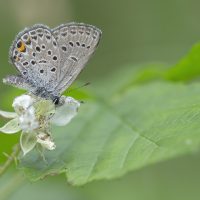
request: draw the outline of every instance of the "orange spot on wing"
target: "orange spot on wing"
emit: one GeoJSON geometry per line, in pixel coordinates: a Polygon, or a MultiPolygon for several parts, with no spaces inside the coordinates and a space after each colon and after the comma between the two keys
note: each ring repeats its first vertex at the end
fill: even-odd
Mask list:
{"type": "Polygon", "coordinates": [[[19,44],[18,42],[18,49],[17,47],[18,51],[23,52],[27,51],[26,50],[26,47],[24,42],[20,42],[19,44]]]}

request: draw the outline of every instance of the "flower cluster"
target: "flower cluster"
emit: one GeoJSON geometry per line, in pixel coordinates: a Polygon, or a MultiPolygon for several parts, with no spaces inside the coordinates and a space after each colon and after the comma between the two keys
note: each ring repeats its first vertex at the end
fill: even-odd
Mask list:
{"type": "Polygon", "coordinates": [[[51,124],[62,126],[68,124],[71,120],[77,113],[80,104],[81,103],[71,97],[67,97],[63,96],[61,98],[61,105],[57,106],[51,101],[49,100],[42,99],[38,97],[29,95],[22,95],[15,98],[12,105],[15,111],[16,112],[10,112],[0,111],[0,115],[3,117],[12,119],[6,124],[0,128],[0,131],[7,134],[12,134],[17,133],[21,131],[20,141],[20,145],[24,155],[31,151],[34,147],[38,146],[44,149],[51,150],[55,150],[56,146],[51,136],[50,130],[51,124]]]}

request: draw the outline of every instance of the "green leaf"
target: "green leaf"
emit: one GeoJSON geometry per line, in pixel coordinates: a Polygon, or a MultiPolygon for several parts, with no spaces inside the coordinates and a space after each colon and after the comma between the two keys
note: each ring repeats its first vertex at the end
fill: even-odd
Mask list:
{"type": "Polygon", "coordinates": [[[8,112],[0,110],[0,116],[4,117],[5,118],[16,118],[17,116],[18,115],[14,112],[8,112]]]}
{"type": "Polygon", "coordinates": [[[191,80],[200,76],[200,43],[196,43],[192,48],[189,53],[174,66],[167,71],[166,70],[165,78],[169,80],[178,81],[186,81],[191,80]]]}
{"type": "Polygon", "coordinates": [[[35,132],[31,132],[27,133],[23,132],[22,133],[20,137],[20,145],[23,152],[23,154],[24,156],[34,148],[37,142],[36,134],[35,132]]]}
{"type": "Polygon", "coordinates": [[[96,99],[80,106],[80,112],[68,126],[64,127],[54,127],[53,132],[53,136],[57,147],[55,151],[46,152],[45,156],[47,163],[42,160],[36,152],[31,152],[21,160],[21,167],[26,173],[31,180],[37,180],[44,177],[49,174],[57,174],[65,172],[69,182],[74,185],[82,185],[93,180],[116,178],[132,170],[138,169],[151,163],[154,163],[187,153],[197,151],[200,145],[200,96],[199,92],[200,88],[200,84],[185,85],[183,84],[174,84],[166,82],[157,82],[146,85],[129,87],[121,92],[116,92],[110,96],[104,96],[96,94],[96,99]]]}
{"type": "Polygon", "coordinates": [[[19,123],[18,118],[13,119],[11,120],[2,127],[0,128],[0,132],[2,132],[7,134],[11,134],[19,132],[21,129],[19,126],[19,123]]]}
{"type": "Polygon", "coordinates": [[[157,80],[165,80],[165,73],[169,68],[169,66],[165,64],[157,63],[149,63],[151,64],[139,65],[130,65],[124,66],[114,72],[114,73],[106,75],[99,80],[99,81],[95,82],[94,87],[90,87],[93,94],[93,99],[95,99],[95,94],[97,94],[103,97],[104,96],[106,97],[111,96],[115,94],[119,94],[123,93],[123,91],[128,89],[129,87],[131,88],[136,86],[134,85],[139,85],[148,83],[157,80]]]}

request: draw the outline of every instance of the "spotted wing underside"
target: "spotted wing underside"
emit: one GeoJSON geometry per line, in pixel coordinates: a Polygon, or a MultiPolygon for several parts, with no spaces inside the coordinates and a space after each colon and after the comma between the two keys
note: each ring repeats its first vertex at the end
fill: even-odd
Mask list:
{"type": "Polygon", "coordinates": [[[60,63],[60,54],[58,45],[56,40],[52,34],[50,29],[44,25],[34,25],[34,26],[25,30],[18,34],[11,47],[10,52],[10,59],[13,64],[17,68],[21,75],[27,82],[35,87],[43,87],[47,90],[52,90],[57,83],[57,72],[60,68],[59,69],[60,63]]]}
{"type": "Polygon", "coordinates": [[[59,46],[60,56],[60,65],[61,69],[58,75],[59,84],[57,85],[56,89],[61,93],[69,87],[76,78],[90,58],[96,49],[98,45],[101,35],[101,31],[97,28],[93,26],[80,23],[70,23],[66,24],[56,27],[58,28],[53,29],[53,34],[59,46]]]}

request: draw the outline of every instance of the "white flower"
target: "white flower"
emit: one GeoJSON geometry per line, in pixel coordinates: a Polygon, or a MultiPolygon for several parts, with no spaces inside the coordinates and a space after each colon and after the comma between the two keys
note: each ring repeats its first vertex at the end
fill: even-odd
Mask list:
{"type": "Polygon", "coordinates": [[[27,112],[27,114],[19,117],[19,125],[21,129],[27,132],[32,131],[38,128],[39,126],[39,124],[37,120],[33,117],[33,120],[31,120],[31,114],[30,116],[27,112]]]}
{"type": "Polygon", "coordinates": [[[29,95],[22,95],[20,96],[15,98],[12,105],[13,106],[16,113],[20,113],[25,112],[29,109],[29,107],[33,105],[34,99],[29,95]]]}
{"type": "Polygon", "coordinates": [[[22,95],[15,98],[12,105],[14,107],[15,113],[11,112],[0,111],[0,116],[7,118],[12,118],[9,122],[0,129],[0,131],[7,134],[11,134],[16,133],[22,131],[20,139],[20,144],[24,155],[31,151],[37,144],[43,148],[49,150],[55,150],[56,146],[49,132],[51,124],[62,126],[68,124],[71,120],[77,113],[80,103],[76,100],[71,97],[67,97],[63,96],[61,98],[62,102],[63,102],[61,106],[55,107],[55,105],[52,101],[39,98],[35,96],[27,95],[22,95]]]}
{"type": "Polygon", "coordinates": [[[35,99],[29,95],[22,95],[20,96],[15,98],[12,105],[14,108],[14,109],[18,116],[18,123],[20,128],[25,132],[30,132],[38,128],[39,128],[39,122],[36,118],[34,104],[34,102],[37,100],[35,99]]]}
{"type": "Polygon", "coordinates": [[[25,111],[27,112],[25,112],[20,115],[19,116],[19,125],[22,130],[26,132],[29,132],[34,130],[38,128],[39,128],[39,122],[36,118],[35,114],[35,110],[33,106],[30,107],[30,108],[25,111]]]}

